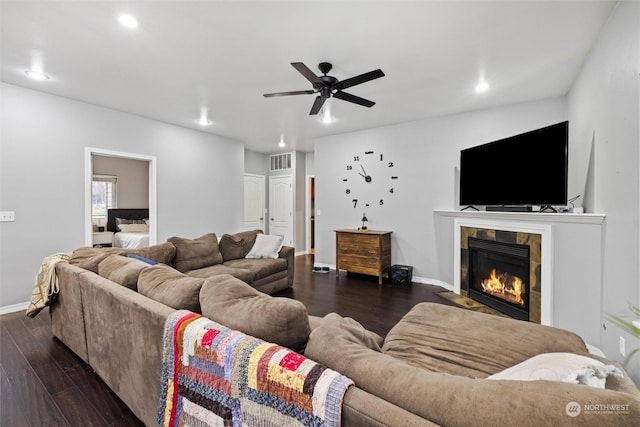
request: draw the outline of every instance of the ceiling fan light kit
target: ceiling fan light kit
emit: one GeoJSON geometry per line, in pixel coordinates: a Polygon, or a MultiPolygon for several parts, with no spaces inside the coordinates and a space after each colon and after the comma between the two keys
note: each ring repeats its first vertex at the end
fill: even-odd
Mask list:
{"type": "Polygon", "coordinates": [[[386,75],[379,69],[366,73],[341,81],[334,77],[327,74],[332,68],[332,64],[327,62],[320,63],[318,67],[323,75],[319,77],[302,62],[294,62],[290,64],[307,79],[313,85],[313,90],[306,90],[263,94],[264,97],[286,96],[308,94],[318,94],[311,108],[309,115],[317,115],[322,108],[326,100],[332,97],[370,108],[375,104],[375,102],[344,92],[344,89],[376,79],[386,75]]]}

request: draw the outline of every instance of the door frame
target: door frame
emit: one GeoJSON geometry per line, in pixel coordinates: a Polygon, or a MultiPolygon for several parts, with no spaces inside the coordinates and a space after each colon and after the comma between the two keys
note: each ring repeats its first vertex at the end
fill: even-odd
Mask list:
{"type": "Polygon", "coordinates": [[[149,207],[149,245],[153,245],[157,243],[157,198],[156,194],[157,190],[157,160],[155,156],[151,156],[110,150],[92,147],[85,147],[84,153],[85,189],[85,245],[91,247],[93,243],[92,212],[92,181],[93,171],[92,156],[95,155],[109,157],[114,157],[145,161],[149,162],[149,199],[148,203],[149,207]]]}
{"type": "Polygon", "coordinates": [[[305,249],[307,254],[311,253],[311,217],[314,212],[312,212],[311,203],[311,183],[313,179],[315,187],[315,175],[306,175],[305,188],[305,249]]]}

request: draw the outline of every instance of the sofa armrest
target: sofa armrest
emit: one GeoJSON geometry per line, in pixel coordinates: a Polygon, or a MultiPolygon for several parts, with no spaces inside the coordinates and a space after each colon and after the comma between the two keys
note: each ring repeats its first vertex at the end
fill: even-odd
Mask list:
{"type": "Polygon", "coordinates": [[[287,260],[288,281],[289,287],[293,286],[295,266],[295,248],[290,246],[283,246],[279,253],[279,258],[283,258],[287,260]]]}

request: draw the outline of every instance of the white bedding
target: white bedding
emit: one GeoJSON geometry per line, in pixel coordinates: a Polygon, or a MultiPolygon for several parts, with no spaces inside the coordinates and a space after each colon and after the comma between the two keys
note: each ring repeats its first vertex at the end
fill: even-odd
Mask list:
{"type": "Polygon", "coordinates": [[[149,247],[149,232],[116,232],[113,237],[113,247],[125,248],[129,249],[138,248],[149,247]]]}

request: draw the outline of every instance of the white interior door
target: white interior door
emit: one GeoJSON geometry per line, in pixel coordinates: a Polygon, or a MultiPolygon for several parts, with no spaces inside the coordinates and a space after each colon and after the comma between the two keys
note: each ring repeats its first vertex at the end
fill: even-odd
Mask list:
{"type": "Polygon", "coordinates": [[[252,230],[259,229],[268,232],[265,228],[265,175],[244,174],[244,230],[252,230]]]}
{"type": "Polygon", "coordinates": [[[284,236],[283,244],[289,246],[293,246],[293,214],[292,210],[293,202],[292,175],[278,175],[270,177],[270,183],[269,220],[270,234],[280,235],[284,236]]]}

